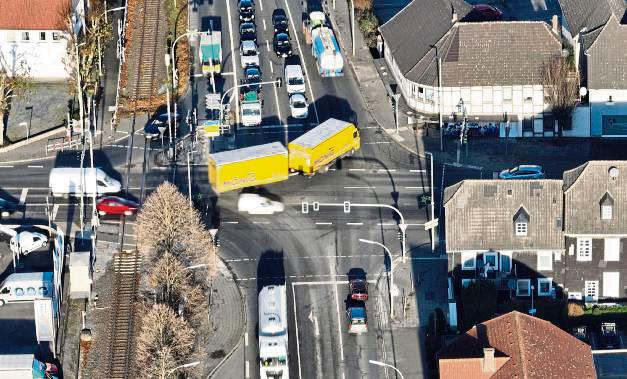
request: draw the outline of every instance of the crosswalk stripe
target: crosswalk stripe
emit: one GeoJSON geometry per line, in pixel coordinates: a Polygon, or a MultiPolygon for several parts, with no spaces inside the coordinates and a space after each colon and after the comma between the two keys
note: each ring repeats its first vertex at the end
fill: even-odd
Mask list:
{"type": "Polygon", "coordinates": [[[26,199],[28,191],[28,188],[22,188],[21,194],[20,196],[19,205],[22,206],[25,204],[26,199]]]}

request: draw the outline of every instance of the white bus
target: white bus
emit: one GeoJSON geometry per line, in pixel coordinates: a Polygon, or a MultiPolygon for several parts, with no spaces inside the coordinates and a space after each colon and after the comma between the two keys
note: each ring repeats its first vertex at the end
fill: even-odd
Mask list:
{"type": "Polygon", "coordinates": [[[259,318],[259,341],[260,375],[261,379],[289,379],[288,344],[288,333],[287,312],[286,289],[285,285],[271,285],[262,288],[259,294],[258,300],[259,318]]]}

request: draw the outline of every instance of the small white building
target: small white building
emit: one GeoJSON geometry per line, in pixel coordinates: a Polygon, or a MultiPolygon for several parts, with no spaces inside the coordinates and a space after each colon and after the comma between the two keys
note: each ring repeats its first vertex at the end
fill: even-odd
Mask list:
{"type": "Polygon", "coordinates": [[[78,33],[82,28],[84,17],[83,0],[1,0],[0,5],[0,65],[10,73],[23,62],[29,69],[29,74],[35,81],[46,82],[67,80],[69,76],[64,61],[67,54],[67,41],[63,16],[63,12],[70,7],[73,13],[74,31],[78,33]]]}

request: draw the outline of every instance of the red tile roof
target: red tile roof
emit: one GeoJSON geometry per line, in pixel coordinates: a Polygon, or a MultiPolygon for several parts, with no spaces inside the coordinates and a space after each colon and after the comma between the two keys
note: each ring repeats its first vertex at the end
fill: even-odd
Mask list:
{"type": "Polygon", "coordinates": [[[596,375],[590,346],[580,341],[547,321],[514,311],[477,325],[438,352],[440,371],[440,378],[461,378],[466,379],[501,378],[505,379],[520,378],[531,379],[535,378],[542,379],[580,378],[595,379],[596,375]],[[482,372],[483,348],[491,347],[495,349],[496,370],[492,376],[482,372]],[[504,364],[503,357],[510,357],[504,364]]]}
{"type": "Polygon", "coordinates": [[[63,29],[63,13],[65,8],[71,5],[71,0],[0,0],[0,30],[59,30],[63,29]]]}

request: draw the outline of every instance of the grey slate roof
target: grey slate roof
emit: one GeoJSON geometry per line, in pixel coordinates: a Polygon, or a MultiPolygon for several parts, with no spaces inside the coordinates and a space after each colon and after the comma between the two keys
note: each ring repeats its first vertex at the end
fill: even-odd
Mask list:
{"type": "Polygon", "coordinates": [[[610,14],[615,14],[619,20],[624,20],[627,7],[625,0],[559,0],[560,4],[568,25],[570,31],[573,36],[577,35],[585,27],[589,31],[594,30],[604,25],[609,18],[610,14]]]}
{"type": "Polygon", "coordinates": [[[463,0],[413,0],[391,19],[379,28],[385,42],[392,53],[400,70],[404,75],[408,73],[438,40],[448,32],[453,24],[452,20],[453,12],[457,12],[458,20],[463,19],[473,8],[463,0]]]}
{"type": "Polygon", "coordinates": [[[612,15],[592,45],[588,49],[589,54],[588,73],[588,86],[593,89],[627,89],[627,24],[619,24],[616,16],[612,15]]]}
{"type": "Polygon", "coordinates": [[[520,250],[563,249],[564,243],[562,229],[562,180],[466,180],[445,189],[444,200],[445,213],[446,245],[448,251],[501,249],[512,250],[520,250]],[[522,207],[529,217],[527,236],[514,236],[514,217],[522,207]]]}
{"type": "Polygon", "coordinates": [[[627,161],[591,161],[583,165],[571,170],[564,172],[565,222],[565,234],[627,234],[627,161]],[[606,193],[610,195],[614,202],[612,220],[601,220],[600,213],[600,204],[606,193]],[[613,180],[608,173],[611,167],[616,167],[619,175],[613,180]]]}
{"type": "Polygon", "coordinates": [[[541,69],[543,64],[561,53],[561,42],[553,33],[549,25],[544,22],[525,21],[521,22],[502,22],[460,23],[454,26],[448,38],[450,42],[444,58],[442,71],[443,85],[448,87],[459,86],[477,86],[541,84],[541,69]]]}

